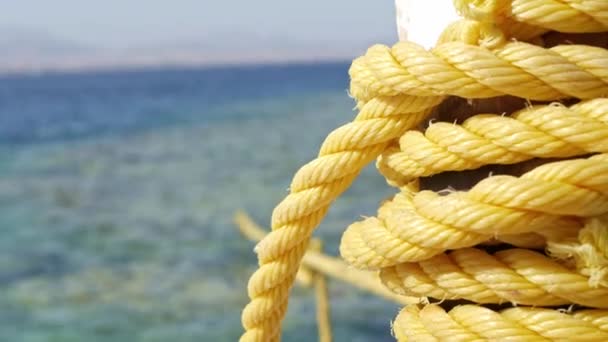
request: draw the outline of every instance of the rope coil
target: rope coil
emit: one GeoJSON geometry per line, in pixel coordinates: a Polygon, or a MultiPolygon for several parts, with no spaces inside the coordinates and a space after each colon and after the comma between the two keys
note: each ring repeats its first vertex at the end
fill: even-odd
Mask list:
{"type": "Polygon", "coordinates": [[[288,196],[273,210],[272,230],[255,248],[261,265],[249,280],[248,291],[251,301],[243,310],[244,341],[279,341],[281,321],[287,309],[289,293],[312,233],[336,198],[351,185],[363,167],[377,158],[378,169],[400,192],[380,207],[377,215],[352,224],[343,235],[340,251],[344,259],[357,268],[379,270],[384,285],[397,294],[442,300],[467,301],[477,303],[457,306],[447,312],[438,305],[406,305],[394,322],[393,330],[398,340],[482,340],[486,339],[565,340],[608,340],[608,225],[608,49],[587,44],[561,44],[545,48],[543,33],[550,31],[570,33],[608,32],[608,2],[597,0],[455,0],[456,7],[467,19],[450,25],[430,52],[411,42],[374,46],[351,64],[351,90],[360,111],[355,120],[331,132],[324,142],[317,158],[302,167],[294,176],[288,196]],[[431,124],[422,133],[416,129],[449,98],[488,99],[507,95],[538,103],[510,114],[490,112],[467,117],[461,124],[440,122],[431,124]],[[541,159],[565,159],[537,166],[520,175],[490,175],[465,191],[420,191],[416,186],[420,177],[436,177],[452,171],[476,170],[487,165],[511,165],[541,159]],[[509,308],[499,311],[481,305],[509,303],[534,307],[509,308]],[[586,309],[566,313],[550,307],[576,304],[586,309]],[[494,251],[490,251],[492,245],[505,243],[511,246],[494,251]]]}
{"type": "Polygon", "coordinates": [[[608,331],[606,327],[607,310],[585,310],[573,314],[555,310],[535,308],[511,308],[498,312],[475,305],[465,305],[456,307],[448,312],[437,305],[429,305],[423,308],[416,305],[411,305],[404,308],[394,321],[393,328],[395,335],[399,341],[419,340],[426,341],[469,341],[502,340],[506,337],[515,341],[603,341],[608,340],[608,331]]]}

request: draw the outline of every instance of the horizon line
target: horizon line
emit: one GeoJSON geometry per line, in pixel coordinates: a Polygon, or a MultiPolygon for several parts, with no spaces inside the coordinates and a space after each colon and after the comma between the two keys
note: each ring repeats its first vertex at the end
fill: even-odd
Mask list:
{"type": "Polygon", "coordinates": [[[189,69],[206,70],[243,67],[246,68],[282,66],[312,65],[335,64],[351,64],[352,58],[345,57],[321,58],[304,58],[295,58],[271,60],[253,60],[231,61],[192,62],[140,63],[124,63],[89,65],[59,66],[49,66],[37,68],[10,69],[0,70],[0,78],[27,77],[34,77],[52,75],[68,75],[125,72],[138,72],[189,69]]]}

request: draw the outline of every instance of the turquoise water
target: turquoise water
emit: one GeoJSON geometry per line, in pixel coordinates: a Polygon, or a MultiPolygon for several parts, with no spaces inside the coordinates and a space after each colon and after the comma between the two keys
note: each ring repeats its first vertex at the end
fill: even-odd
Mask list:
{"type": "MultiPolygon", "coordinates": [[[[245,283],[257,266],[252,243],[241,237],[231,221],[234,210],[243,208],[259,222],[267,225],[273,207],[286,193],[292,175],[299,166],[315,156],[322,139],[333,128],[353,118],[353,102],[347,96],[347,64],[326,64],[238,68],[171,70],[10,77],[0,78],[0,341],[236,341],[241,332],[240,311],[247,301],[245,283]]],[[[399,310],[396,306],[335,281],[330,284],[332,312],[336,341],[390,341],[389,322],[399,310]]],[[[379,201],[392,192],[371,167],[335,206],[316,234],[326,241],[327,252],[336,256],[341,233],[351,221],[374,213],[379,201]]],[[[295,288],[284,328],[285,341],[313,341],[316,337],[313,293],[308,289],[295,288]]]]}

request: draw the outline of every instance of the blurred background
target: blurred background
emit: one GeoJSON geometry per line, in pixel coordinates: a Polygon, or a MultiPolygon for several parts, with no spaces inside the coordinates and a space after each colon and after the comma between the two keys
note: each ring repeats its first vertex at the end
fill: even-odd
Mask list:
{"type": "MultiPolygon", "coordinates": [[[[347,95],[349,62],[373,43],[394,43],[397,39],[393,1],[309,0],[305,1],[113,0],[90,2],[75,0],[33,1],[4,1],[0,15],[0,341],[24,342],[113,341],[235,341],[241,333],[240,312],[248,301],[245,282],[258,265],[251,242],[241,236],[232,221],[234,210],[244,209],[266,227],[273,207],[285,196],[294,171],[316,155],[323,137],[335,127],[352,119],[354,103],[347,95]]],[[[397,314],[398,306],[332,280],[330,290],[335,341],[391,341],[389,321],[397,314]]],[[[327,253],[337,255],[340,236],[347,225],[362,215],[373,215],[380,201],[392,192],[373,168],[368,167],[353,188],[337,202],[316,234],[325,240],[327,253]]],[[[312,341],[317,339],[314,298],[310,290],[295,288],[283,329],[285,341],[312,341]]]]}

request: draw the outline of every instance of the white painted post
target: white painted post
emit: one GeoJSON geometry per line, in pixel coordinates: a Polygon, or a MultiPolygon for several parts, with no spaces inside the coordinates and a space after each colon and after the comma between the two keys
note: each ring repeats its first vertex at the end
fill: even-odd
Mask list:
{"type": "Polygon", "coordinates": [[[397,24],[400,41],[408,40],[421,45],[428,49],[434,46],[443,29],[449,24],[459,19],[459,17],[453,5],[452,0],[395,0],[397,17],[397,24]]]}

